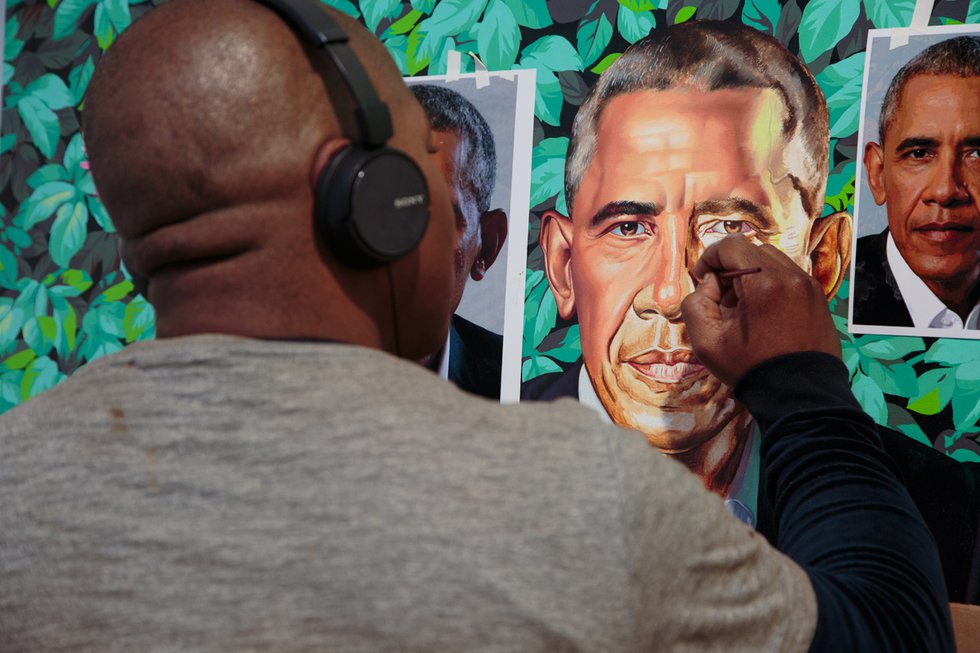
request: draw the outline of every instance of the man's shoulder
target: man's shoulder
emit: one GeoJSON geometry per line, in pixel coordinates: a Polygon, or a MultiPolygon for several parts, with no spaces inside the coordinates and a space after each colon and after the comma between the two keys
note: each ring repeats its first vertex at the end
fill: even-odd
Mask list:
{"type": "Polygon", "coordinates": [[[578,382],[583,363],[581,358],[564,371],[546,374],[539,376],[522,383],[520,396],[522,400],[549,401],[564,397],[578,398],[578,382]]]}

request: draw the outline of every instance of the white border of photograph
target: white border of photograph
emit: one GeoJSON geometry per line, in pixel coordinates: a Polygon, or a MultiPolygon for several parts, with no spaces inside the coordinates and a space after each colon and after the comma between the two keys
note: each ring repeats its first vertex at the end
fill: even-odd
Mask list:
{"type": "Polygon", "coordinates": [[[884,206],[878,208],[871,195],[863,162],[865,145],[871,140],[876,140],[881,104],[891,80],[901,67],[917,54],[934,43],[959,34],[980,34],[980,24],[934,26],[914,29],[904,28],[872,29],[868,32],[860,107],[860,116],[855,171],[854,219],[849,277],[848,328],[851,333],[896,336],[911,336],[968,339],[980,339],[980,330],[951,330],[931,328],[881,326],[853,323],[854,303],[855,260],[858,237],[881,232],[887,225],[884,206]],[[875,62],[875,52],[881,53],[883,48],[889,53],[902,49],[905,55],[897,62],[875,62]],[[876,63],[885,68],[880,76],[870,81],[870,72],[876,63]],[[869,210],[873,215],[874,227],[868,224],[869,210]],[[867,114],[869,104],[873,104],[873,114],[870,118],[867,114]]]}
{"type": "Polygon", "coordinates": [[[516,403],[519,399],[521,354],[523,334],[523,311],[530,191],[533,126],[536,75],[534,70],[513,70],[404,78],[409,85],[420,83],[438,83],[459,92],[472,102],[488,121],[497,146],[498,172],[491,207],[506,208],[508,216],[508,236],[498,259],[481,282],[468,282],[457,314],[485,328],[503,335],[501,402],[516,403]],[[514,107],[504,106],[494,98],[493,91],[505,84],[517,85],[514,107]],[[510,177],[501,174],[502,158],[510,154],[510,177]],[[509,151],[503,151],[502,144],[509,144],[509,151]]]}

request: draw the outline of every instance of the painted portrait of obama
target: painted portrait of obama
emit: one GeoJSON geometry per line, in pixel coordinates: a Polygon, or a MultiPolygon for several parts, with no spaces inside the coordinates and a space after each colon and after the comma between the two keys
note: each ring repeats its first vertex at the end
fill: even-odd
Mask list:
{"type": "Polygon", "coordinates": [[[728,234],[740,234],[758,244],[772,243],[820,281],[829,299],[835,294],[850,260],[851,216],[841,212],[821,217],[828,166],[828,113],[822,92],[801,62],[774,39],[741,24],[692,21],[654,32],[631,46],[599,79],[575,117],[565,169],[565,187],[569,216],[552,211],[543,214],[540,238],[546,275],[561,318],[578,320],[583,358],[568,370],[531,379],[521,388],[524,399],[551,399],[569,395],[597,408],[614,422],[641,431],[655,447],[685,463],[712,490],[725,497],[736,516],[755,525],[758,438],[748,412],[732,397],[732,390],[713,377],[695,356],[680,316],[681,301],[695,288],[691,271],[704,248],[728,234]]]}

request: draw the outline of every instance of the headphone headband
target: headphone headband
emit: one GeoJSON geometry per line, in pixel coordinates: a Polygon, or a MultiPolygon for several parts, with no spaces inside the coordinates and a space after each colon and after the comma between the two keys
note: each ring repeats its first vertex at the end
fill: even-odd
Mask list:
{"type": "Polygon", "coordinates": [[[381,147],[391,138],[393,131],[389,109],[379,98],[363,67],[350,46],[348,35],[322,8],[307,0],[255,0],[260,4],[273,11],[293,29],[305,42],[318,51],[326,52],[350,91],[355,104],[355,112],[359,133],[359,144],[370,149],[381,147]]]}

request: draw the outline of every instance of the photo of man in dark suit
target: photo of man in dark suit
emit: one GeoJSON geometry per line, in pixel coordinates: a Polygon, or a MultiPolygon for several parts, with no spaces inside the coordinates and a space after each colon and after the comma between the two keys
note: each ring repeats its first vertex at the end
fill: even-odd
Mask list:
{"type": "MultiPolygon", "coordinates": [[[[497,159],[493,135],[487,122],[474,105],[459,93],[444,86],[418,84],[409,86],[428,116],[432,129],[430,152],[449,184],[456,221],[454,312],[458,307],[469,279],[479,283],[497,259],[507,237],[507,214],[501,208],[490,208],[495,183],[497,159]]],[[[464,390],[493,399],[500,399],[501,369],[503,337],[454,313],[446,346],[422,363],[445,373],[448,379],[464,390]]]]}
{"type": "Polygon", "coordinates": [[[980,120],[980,37],[965,35],[937,42],[909,60],[892,80],[883,100],[877,140],[865,146],[864,162],[869,188],[876,204],[886,208],[888,227],[882,232],[857,239],[853,296],[853,322],[857,324],[942,330],[943,335],[980,329],[980,120]]]}

